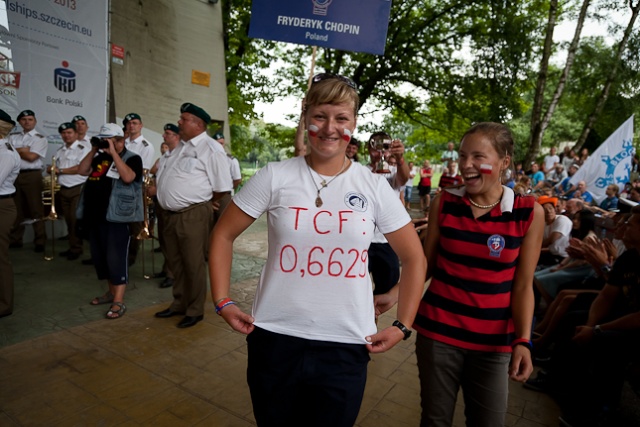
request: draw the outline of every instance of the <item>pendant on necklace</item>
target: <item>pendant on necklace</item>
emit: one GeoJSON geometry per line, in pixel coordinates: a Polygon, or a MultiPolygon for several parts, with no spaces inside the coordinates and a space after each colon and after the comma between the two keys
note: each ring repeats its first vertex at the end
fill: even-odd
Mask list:
{"type": "Polygon", "coordinates": [[[318,208],[322,206],[323,202],[320,196],[318,195],[316,199],[315,200],[315,204],[317,208],[318,206],[318,208]]]}

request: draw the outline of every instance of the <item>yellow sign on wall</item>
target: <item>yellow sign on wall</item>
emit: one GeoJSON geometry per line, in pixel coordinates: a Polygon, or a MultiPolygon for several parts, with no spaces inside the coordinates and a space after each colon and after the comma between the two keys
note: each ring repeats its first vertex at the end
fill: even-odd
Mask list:
{"type": "Polygon", "coordinates": [[[192,70],[192,84],[196,84],[208,87],[210,86],[210,73],[198,71],[196,70],[192,70]]]}

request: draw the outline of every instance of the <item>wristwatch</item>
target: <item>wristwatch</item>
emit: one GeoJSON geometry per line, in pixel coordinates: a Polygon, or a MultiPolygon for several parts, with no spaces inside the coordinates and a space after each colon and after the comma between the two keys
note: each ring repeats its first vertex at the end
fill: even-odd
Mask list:
{"type": "Polygon", "coordinates": [[[594,335],[598,335],[602,334],[603,330],[602,330],[600,325],[595,325],[593,329],[593,331],[594,335]]]}
{"type": "Polygon", "coordinates": [[[411,330],[410,330],[398,320],[395,320],[392,325],[398,328],[403,332],[404,336],[403,340],[406,340],[411,336],[412,332],[411,330]]]}
{"type": "Polygon", "coordinates": [[[606,264],[600,267],[601,271],[605,274],[610,274],[612,267],[608,264],[606,264]]]}

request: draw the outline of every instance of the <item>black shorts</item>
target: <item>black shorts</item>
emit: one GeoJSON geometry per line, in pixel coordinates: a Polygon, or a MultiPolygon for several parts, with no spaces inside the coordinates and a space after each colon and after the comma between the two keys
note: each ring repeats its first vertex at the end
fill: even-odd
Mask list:
{"type": "Polygon", "coordinates": [[[431,194],[431,186],[419,186],[419,193],[420,197],[424,197],[431,194]]]}
{"type": "Polygon", "coordinates": [[[387,292],[398,283],[400,275],[399,260],[396,254],[388,243],[371,243],[368,253],[369,261],[369,271],[372,275],[374,286],[374,295],[383,294],[387,292]]]}
{"type": "Polygon", "coordinates": [[[128,251],[129,241],[131,237],[130,228],[128,223],[114,223],[105,221],[94,225],[90,230],[90,240],[91,254],[96,272],[99,280],[109,280],[113,285],[128,284],[128,251]]]}

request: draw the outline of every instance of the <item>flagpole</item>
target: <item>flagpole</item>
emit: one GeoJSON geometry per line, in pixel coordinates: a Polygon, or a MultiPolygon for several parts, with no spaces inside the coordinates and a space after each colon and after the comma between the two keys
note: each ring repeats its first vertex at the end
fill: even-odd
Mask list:
{"type": "Polygon", "coordinates": [[[313,46],[312,54],[312,58],[310,72],[308,80],[308,91],[310,88],[312,83],[312,79],[314,75],[315,64],[316,60],[317,46],[313,46]]]}

